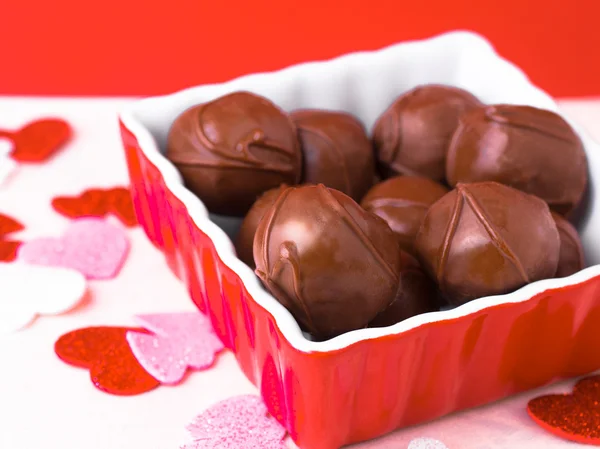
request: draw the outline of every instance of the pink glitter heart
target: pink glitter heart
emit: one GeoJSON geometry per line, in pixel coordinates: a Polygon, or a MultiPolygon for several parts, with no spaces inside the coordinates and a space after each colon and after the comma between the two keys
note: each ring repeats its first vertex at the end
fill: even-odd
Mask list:
{"type": "Polygon", "coordinates": [[[409,444],[408,449],[448,449],[446,445],[441,441],[429,438],[418,438],[412,440],[409,444]]]}
{"type": "Polygon", "coordinates": [[[18,258],[24,262],[39,265],[70,268],[80,272],[88,279],[109,279],[116,276],[123,264],[129,248],[129,243],[125,232],[122,228],[96,218],[82,218],[73,222],[67,229],[62,238],[42,238],[23,243],[18,252],[18,258]]]}
{"type": "Polygon", "coordinates": [[[187,428],[194,441],[185,445],[180,449],[285,449],[286,447],[283,441],[286,435],[285,429],[274,419],[268,415],[266,407],[258,396],[248,395],[231,398],[216,404],[197,417],[187,428]]]}
{"type": "Polygon", "coordinates": [[[126,337],[134,355],[147,372],[162,383],[167,384],[174,384],[181,381],[187,369],[204,369],[209,367],[213,364],[216,354],[225,347],[215,334],[209,321],[205,316],[197,312],[187,313],[141,315],[136,317],[136,321],[143,327],[155,334],[151,335],[137,332],[128,332],[126,337]]]}

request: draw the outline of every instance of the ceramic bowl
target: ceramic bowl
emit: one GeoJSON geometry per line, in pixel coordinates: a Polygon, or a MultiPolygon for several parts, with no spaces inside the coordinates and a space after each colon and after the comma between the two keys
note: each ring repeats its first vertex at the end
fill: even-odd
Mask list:
{"type": "Polygon", "coordinates": [[[251,269],[237,258],[230,236],[235,233],[240,220],[210,215],[201,201],[184,187],[179,173],[163,155],[169,127],[178,114],[195,104],[206,102],[233,91],[247,90],[267,97],[286,110],[308,107],[343,110],[358,116],[368,129],[395,97],[419,84],[442,83],[467,89],[487,103],[526,104],[558,112],[557,105],[546,93],[535,87],[519,69],[498,55],[486,40],[468,32],[453,32],[427,40],[397,44],[379,51],[355,53],[324,62],[303,64],[272,73],[250,75],[222,84],[199,86],[170,95],[136,101],[119,116],[138,219],[152,242],[164,252],[169,266],[187,286],[193,303],[210,318],[218,335],[235,355],[244,373],[259,389],[270,411],[286,428],[300,448],[331,449],[379,436],[402,427],[424,422],[461,409],[474,407],[563,378],[588,373],[600,367],[600,336],[600,236],[600,212],[596,177],[600,176],[600,147],[572,122],[583,141],[589,160],[591,182],[587,209],[579,225],[589,267],[571,277],[534,282],[510,294],[477,299],[455,309],[416,316],[388,328],[356,330],[324,342],[308,341],[289,312],[265,291],[251,269]]]}

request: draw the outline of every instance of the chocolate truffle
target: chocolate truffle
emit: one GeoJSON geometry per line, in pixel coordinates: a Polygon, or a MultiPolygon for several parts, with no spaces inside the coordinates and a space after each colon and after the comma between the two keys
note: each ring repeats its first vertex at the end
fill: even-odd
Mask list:
{"type": "Polygon", "coordinates": [[[401,248],[415,256],[414,241],[422,221],[430,206],[448,192],[447,188],[428,178],[407,176],[396,176],[372,187],[362,201],[361,205],[364,209],[377,215],[385,220],[398,237],[401,248]]]}
{"type": "Polygon", "coordinates": [[[187,187],[203,201],[209,211],[219,214],[241,216],[248,210],[260,194],[283,183],[295,184],[300,180],[302,165],[300,148],[295,127],[289,116],[265,98],[246,92],[236,92],[188,109],[175,120],[168,135],[167,156],[180,172],[187,187]]]}
{"type": "Polygon", "coordinates": [[[557,272],[556,273],[556,278],[567,277],[581,270],[585,267],[584,254],[581,242],[577,231],[573,225],[560,215],[553,213],[552,215],[555,221],[558,231],[560,239],[560,253],[557,272]]]}
{"type": "Polygon", "coordinates": [[[578,136],[564,119],[552,112],[527,106],[495,105],[474,109],[461,116],[460,123],[450,145],[447,158],[447,181],[453,186],[460,182],[495,181],[537,196],[546,201],[554,211],[564,215],[571,211],[581,200],[587,185],[587,164],[585,152],[578,136]]]}
{"type": "Polygon", "coordinates": [[[401,268],[399,276],[400,281],[397,293],[391,304],[377,315],[369,325],[369,327],[383,327],[390,326],[418,314],[439,310],[438,294],[435,285],[425,274],[421,269],[417,261],[406,252],[401,251],[401,268]]]}
{"type": "Polygon", "coordinates": [[[442,182],[445,177],[445,162],[448,145],[457,126],[460,114],[481,104],[478,99],[468,92],[454,87],[439,85],[424,85],[411,90],[398,98],[391,105],[380,117],[374,126],[373,139],[380,170],[385,177],[397,175],[420,175],[442,182]]]}
{"type": "Polygon", "coordinates": [[[348,114],[340,112],[319,110],[299,110],[290,114],[296,125],[303,154],[303,182],[313,184],[323,184],[328,187],[336,189],[359,201],[371,186],[375,172],[374,152],[370,141],[362,124],[355,118],[348,114]]]}
{"type": "Polygon", "coordinates": [[[271,208],[281,191],[287,188],[287,184],[268,191],[261,195],[253,205],[244,218],[242,222],[236,238],[235,246],[238,257],[249,266],[254,268],[255,266],[253,255],[253,244],[255,233],[262,218],[267,211],[271,208]]]}
{"type": "Polygon", "coordinates": [[[290,311],[302,327],[317,339],[325,339],[353,330],[366,327],[377,314],[392,302],[398,289],[401,255],[394,233],[382,219],[365,211],[349,197],[336,190],[319,185],[313,186],[290,187],[282,191],[269,211],[260,222],[254,240],[254,256],[257,274],[276,299],[290,311]]]}
{"type": "Polygon", "coordinates": [[[459,185],[431,206],[417,235],[415,245],[423,268],[437,283],[442,294],[451,304],[459,305],[479,297],[509,293],[531,282],[554,277],[558,266],[560,243],[558,231],[547,204],[543,200],[510,187],[492,182],[459,185]]]}

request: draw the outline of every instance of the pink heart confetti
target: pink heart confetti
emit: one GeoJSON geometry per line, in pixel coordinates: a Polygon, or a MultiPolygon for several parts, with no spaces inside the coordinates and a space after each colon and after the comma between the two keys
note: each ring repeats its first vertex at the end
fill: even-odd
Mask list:
{"type": "Polygon", "coordinates": [[[409,444],[408,449],[448,449],[446,445],[440,441],[435,439],[427,438],[418,438],[412,440],[409,444]]]}
{"type": "Polygon", "coordinates": [[[136,332],[128,332],[126,337],[133,353],[138,361],[147,372],[163,384],[175,384],[181,381],[187,369],[206,369],[212,365],[216,356],[224,347],[222,343],[213,331],[211,324],[205,316],[197,312],[187,313],[140,315],[136,317],[136,321],[143,327],[155,334],[153,335],[136,332]]]}
{"type": "Polygon", "coordinates": [[[216,404],[197,417],[187,428],[194,441],[185,445],[180,449],[285,449],[287,446],[282,442],[286,436],[286,431],[276,420],[268,415],[266,407],[258,396],[246,395],[228,399],[216,404]]]}
{"type": "Polygon", "coordinates": [[[80,272],[88,279],[109,279],[116,276],[124,263],[129,248],[129,244],[126,233],[121,227],[108,223],[101,219],[95,218],[83,218],[74,221],[67,229],[62,238],[42,238],[23,243],[18,252],[18,258],[25,262],[40,265],[70,268],[80,272]]]}

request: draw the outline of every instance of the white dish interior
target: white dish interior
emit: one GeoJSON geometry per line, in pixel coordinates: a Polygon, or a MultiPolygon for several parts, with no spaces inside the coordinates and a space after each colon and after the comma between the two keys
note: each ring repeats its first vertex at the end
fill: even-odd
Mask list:
{"type": "Polygon", "coordinates": [[[202,202],[183,186],[181,178],[174,166],[162,155],[171,123],[182,112],[191,106],[209,101],[233,91],[244,90],[265,96],[287,111],[307,107],[347,111],[360,118],[367,128],[371,129],[376,119],[398,95],[420,84],[433,83],[447,84],[467,89],[486,103],[524,104],[559,112],[556,104],[549,95],[533,85],[521,70],[498,55],[486,40],[471,32],[453,32],[425,40],[398,44],[378,51],[355,53],[324,62],[306,63],[272,73],[250,75],[222,84],[199,86],[170,95],[140,100],[121,113],[121,119],[127,128],[134,133],[146,156],[161,172],[169,189],[186,205],[190,215],[198,227],[211,238],[222,261],[237,273],[256,302],[272,315],[282,333],[296,349],[307,352],[337,350],[359,341],[403,332],[428,322],[457,318],[494,305],[524,301],[545,290],[579,283],[600,274],[600,209],[596,176],[600,176],[600,147],[576,124],[566,118],[580,135],[588,156],[590,179],[588,207],[579,224],[588,268],[567,278],[538,281],[509,294],[478,299],[454,309],[418,315],[390,327],[356,330],[324,342],[312,342],[305,338],[292,315],[265,290],[251,269],[237,258],[229,236],[236,231],[239,220],[209,215],[202,202]]]}

